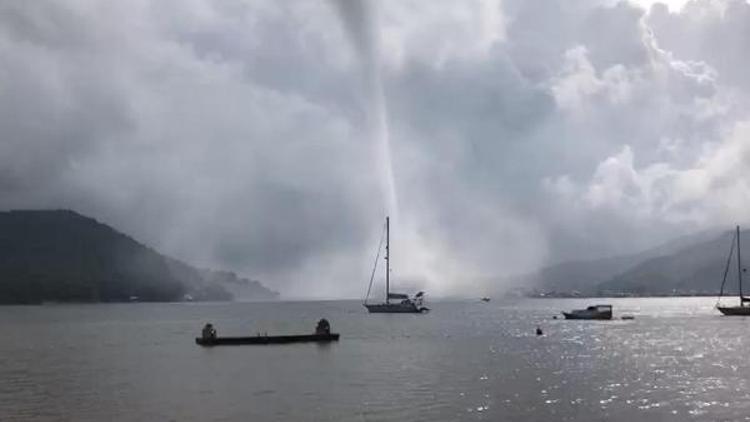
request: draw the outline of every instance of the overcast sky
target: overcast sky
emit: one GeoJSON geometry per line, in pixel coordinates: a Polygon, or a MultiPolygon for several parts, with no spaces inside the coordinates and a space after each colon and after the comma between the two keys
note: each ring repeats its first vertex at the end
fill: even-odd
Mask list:
{"type": "Polygon", "coordinates": [[[70,208],[103,221],[164,252],[197,265],[234,270],[293,296],[357,297],[364,293],[386,213],[393,215],[393,262],[395,282],[441,294],[475,288],[474,278],[526,272],[548,263],[631,252],[698,230],[749,222],[750,206],[750,6],[744,1],[672,1],[668,6],[651,2],[506,0],[500,1],[380,1],[372,4],[346,1],[72,0],[0,1],[0,208],[70,208]]]}

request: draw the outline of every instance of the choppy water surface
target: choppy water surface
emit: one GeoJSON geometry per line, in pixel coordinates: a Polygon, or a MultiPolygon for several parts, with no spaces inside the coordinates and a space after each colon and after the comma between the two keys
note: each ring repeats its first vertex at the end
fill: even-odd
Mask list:
{"type": "Polygon", "coordinates": [[[539,300],[433,303],[433,312],[426,315],[370,314],[357,302],[319,302],[263,304],[148,304],[0,307],[0,420],[185,420],[343,420],[390,421],[415,420],[634,420],[740,420],[750,413],[750,318],[718,316],[709,298],[681,299],[613,299],[616,314],[635,314],[636,320],[603,322],[552,320],[553,314],[603,300],[539,300]],[[310,332],[319,317],[327,317],[342,336],[340,343],[200,348],[192,342],[204,322],[212,321],[223,335],[310,332]],[[543,328],[545,336],[533,335],[537,324],[543,328]]]}

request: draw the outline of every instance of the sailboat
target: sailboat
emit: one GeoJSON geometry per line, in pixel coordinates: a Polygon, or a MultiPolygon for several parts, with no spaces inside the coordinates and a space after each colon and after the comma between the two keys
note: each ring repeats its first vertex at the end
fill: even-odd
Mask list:
{"type": "Polygon", "coordinates": [[[742,274],[744,270],[741,263],[740,236],[740,227],[736,226],[736,233],[733,239],[726,265],[720,291],[719,300],[720,300],[723,294],[726,281],[735,245],[736,243],[737,255],[738,275],[739,297],[739,306],[720,306],[717,301],[717,309],[723,314],[729,316],[750,316],[750,297],[743,296],[742,274]]]}
{"type": "Polygon", "coordinates": [[[420,313],[430,310],[423,306],[424,292],[420,291],[411,298],[407,294],[397,293],[391,293],[390,286],[390,219],[386,216],[385,231],[385,239],[386,243],[385,250],[385,258],[386,263],[385,274],[385,302],[377,304],[368,303],[369,296],[380,255],[380,247],[379,247],[366,296],[363,305],[367,308],[370,313],[420,313]]]}

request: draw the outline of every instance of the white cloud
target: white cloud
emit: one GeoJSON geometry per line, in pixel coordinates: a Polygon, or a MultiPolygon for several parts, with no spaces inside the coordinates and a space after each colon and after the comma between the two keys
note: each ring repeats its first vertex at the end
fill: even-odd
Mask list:
{"type": "Polygon", "coordinates": [[[381,24],[382,44],[382,53],[386,64],[397,68],[403,66],[405,61],[416,60],[440,67],[447,61],[456,60],[484,60],[497,43],[504,41],[506,37],[506,25],[500,0],[484,0],[468,2],[432,2],[427,8],[423,2],[414,0],[402,1],[397,0],[383,3],[381,24]]]}
{"type": "Polygon", "coordinates": [[[721,143],[713,144],[689,166],[678,168],[668,161],[652,163],[641,167],[634,165],[634,151],[627,145],[618,153],[603,160],[597,167],[590,180],[580,185],[572,182],[567,175],[545,181],[545,188],[571,202],[583,197],[583,206],[577,211],[585,213],[606,210],[623,219],[647,220],[656,223],[689,223],[697,227],[711,227],[716,224],[730,225],[737,221],[746,221],[745,208],[750,188],[750,122],[739,122],[721,143]]]}

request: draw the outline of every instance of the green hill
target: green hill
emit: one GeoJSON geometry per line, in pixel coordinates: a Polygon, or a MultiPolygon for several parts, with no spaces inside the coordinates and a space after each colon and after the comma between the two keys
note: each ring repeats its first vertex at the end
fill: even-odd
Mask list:
{"type": "Polygon", "coordinates": [[[269,290],[257,282],[240,278],[232,273],[198,269],[163,255],[106,225],[71,211],[61,210],[0,212],[0,303],[38,303],[46,301],[63,302],[119,302],[132,300],[147,301],[179,301],[188,298],[195,300],[232,300],[232,292],[238,289],[247,291],[246,297],[258,300],[275,299],[279,294],[269,290]]]}

